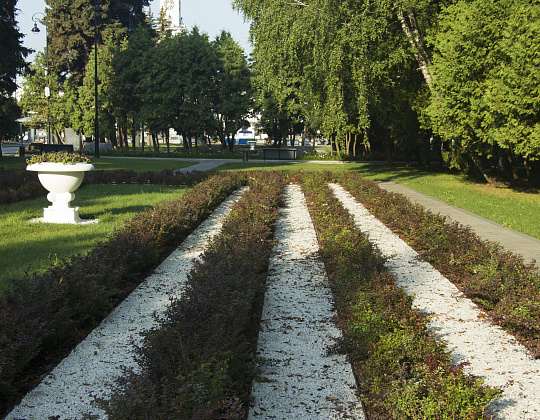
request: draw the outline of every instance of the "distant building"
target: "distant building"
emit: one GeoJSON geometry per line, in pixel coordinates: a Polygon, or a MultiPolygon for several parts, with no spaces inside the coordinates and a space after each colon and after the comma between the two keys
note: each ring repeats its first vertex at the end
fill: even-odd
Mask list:
{"type": "Polygon", "coordinates": [[[172,32],[173,36],[186,30],[181,14],[181,0],[160,0],[160,8],[164,9],[166,13],[166,17],[171,23],[169,28],[172,32]]]}

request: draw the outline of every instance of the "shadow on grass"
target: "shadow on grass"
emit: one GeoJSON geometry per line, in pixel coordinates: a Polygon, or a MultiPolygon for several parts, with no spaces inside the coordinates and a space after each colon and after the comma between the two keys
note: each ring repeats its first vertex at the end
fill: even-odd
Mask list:
{"type": "Polygon", "coordinates": [[[0,276],[0,293],[12,282],[23,278],[25,273],[31,277],[43,272],[64,260],[73,256],[87,253],[89,249],[94,248],[99,242],[104,240],[102,232],[92,232],[85,226],[77,226],[77,230],[73,232],[62,232],[58,235],[51,235],[47,237],[41,236],[38,238],[27,238],[24,242],[17,246],[0,246],[0,253],[5,256],[10,255],[7,259],[4,257],[2,262],[3,270],[2,276],[0,276]],[[84,229],[84,236],[81,235],[81,228],[84,229]]]}

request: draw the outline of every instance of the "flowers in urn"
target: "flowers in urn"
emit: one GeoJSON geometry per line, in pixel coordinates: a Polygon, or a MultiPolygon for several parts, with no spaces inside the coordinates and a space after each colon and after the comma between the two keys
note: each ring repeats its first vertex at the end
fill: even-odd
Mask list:
{"type": "Polygon", "coordinates": [[[56,163],[67,164],[88,163],[92,162],[91,158],[83,153],[80,154],[76,153],[70,153],[65,151],[56,152],[44,153],[40,155],[35,155],[31,158],[26,160],[27,164],[29,165],[47,162],[56,163]]]}

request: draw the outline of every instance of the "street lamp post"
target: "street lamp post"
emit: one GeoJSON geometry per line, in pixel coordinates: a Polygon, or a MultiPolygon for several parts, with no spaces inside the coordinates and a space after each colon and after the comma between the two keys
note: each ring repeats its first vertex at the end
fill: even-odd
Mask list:
{"type": "MultiPolygon", "coordinates": [[[[47,144],[50,144],[50,94],[49,75],[48,77],[49,70],[48,47],[48,31],[47,24],[42,21],[40,22],[45,26],[46,32],[46,47],[45,51],[46,57],[46,63],[45,76],[46,80],[45,95],[47,99],[47,144]]],[[[39,14],[46,18],[45,14],[41,12],[37,12],[31,17],[34,22],[34,26],[31,31],[34,33],[39,33],[40,31],[39,26],[38,28],[37,23],[40,20],[35,16],[39,14]]]]}
{"type": "Polygon", "coordinates": [[[98,75],[98,60],[97,37],[98,32],[97,29],[97,20],[98,16],[103,10],[99,3],[99,0],[95,0],[94,11],[94,21],[95,27],[94,38],[95,60],[95,124],[95,137],[94,141],[95,147],[95,152],[94,157],[99,159],[99,132],[98,109],[98,82],[99,84],[98,75]]]}

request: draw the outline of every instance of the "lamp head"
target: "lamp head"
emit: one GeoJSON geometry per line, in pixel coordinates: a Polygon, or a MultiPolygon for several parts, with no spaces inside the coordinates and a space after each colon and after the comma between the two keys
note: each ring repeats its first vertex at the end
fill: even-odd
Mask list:
{"type": "Polygon", "coordinates": [[[95,5],[93,9],[96,15],[97,13],[98,15],[103,12],[103,9],[99,3],[99,1],[97,0],[95,1],[95,5]]]}
{"type": "Polygon", "coordinates": [[[40,31],[39,27],[37,26],[37,22],[35,22],[34,25],[34,27],[30,30],[34,33],[39,33],[40,31]]]}

